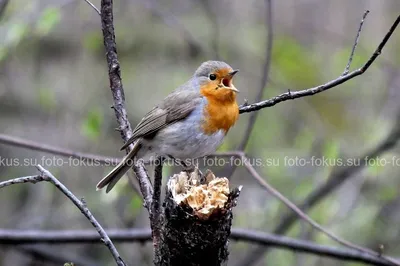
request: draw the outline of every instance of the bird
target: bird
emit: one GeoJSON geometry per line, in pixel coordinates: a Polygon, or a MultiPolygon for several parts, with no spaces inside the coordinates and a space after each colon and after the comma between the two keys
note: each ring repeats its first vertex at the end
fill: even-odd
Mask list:
{"type": "Polygon", "coordinates": [[[233,84],[233,78],[239,70],[233,68],[225,62],[209,60],[202,63],[196,70],[191,78],[168,95],[142,118],[133,131],[132,135],[119,150],[123,150],[133,143],[133,148],[112,171],[107,174],[96,186],[96,190],[100,190],[106,186],[106,194],[110,191],[120,179],[132,166],[135,159],[154,155],[168,157],[181,162],[184,167],[184,160],[200,158],[215,152],[222,143],[224,138],[230,129],[237,121],[239,117],[239,107],[236,99],[239,91],[233,84]]]}

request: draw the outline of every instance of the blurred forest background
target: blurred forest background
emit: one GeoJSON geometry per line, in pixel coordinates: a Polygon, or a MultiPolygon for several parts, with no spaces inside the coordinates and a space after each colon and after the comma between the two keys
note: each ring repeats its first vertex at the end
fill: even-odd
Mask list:
{"type": "MultiPolygon", "coordinates": [[[[0,21],[0,133],[83,152],[115,157],[125,155],[118,150],[122,144],[113,112],[99,16],[84,0],[10,0],[0,21]]],[[[196,1],[116,0],[113,5],[118,51],[129,119],[133,127],[149,109],[192,75],[202,61],[220,59],[241,70],[235,78],[236,87],[240,90],[239,103],[254,101],[261,82],[267,40],[266,9],[264,0],[208,0],[196,1]]],[[[263,177],[292,201],[300,203],[336,170],[335,159],[356,158],[377,146],[388,135],[400,112],[400,33],[397,29],[377,60],[365,74],[335,88],[314,96],[286,102],[261,110],[245,151],[251,158],[274,159],[274,165],[256,168],[263,177]],[[332,158],[327,165],[288,165],[284,158],[310,158],[332,158]]],[[[352,66],[357,69],[369,58],[400,12],[400,0],[287,0],[273,2],[273,45],[269,80],[264,89],[263,100],[285,92],[313,87],[335,78],[343,73],[363,14],[367,8],[371,11],[366,20],[352,66]]],[[[383,243],[387,255],[398,256],[400,251],[400,181],[399,176],[400,156],[398,147],[380,154],[379,158],[386,161],[386,165],[369,164],[308,212],[318,222],[339,236],[375,250],[383,243]]],[[[32,166],[0,165],[0,181],[21,176],[36,174],[35,161],[48,169],[76,195],[85,198],[87,205],[104,228],[148,228],[148,213],[141,205],[140,197],[129,187],[127,177],[110,193],[96,192],[95,185],[111,168],[69,165],[66,157],[63,166],[48,161],[59,156],[0,144],[0,158],[32,159],[32,166]]],[[[0,227],[8,229],[93,229],[88,222],[70,201],[50,184],[41,183],[10,186],[0,191],[0,227]]],[[[272,232],[287,210],[285,206],[259,187],[244,168],[238,167],[231,179],[231,186],[244,185],[243,191],[234,212],[234,226],[272,232]]],[[[104,245],[79,245],[35,245],[54,254],[92,265],[114,265],[104,245]]],[[[285,250],[273,249],[255,265],[360,265],[285,250]]],[[[35,258],[31,251],[15,246],[0,245],[0,265],[58,265],[35,258]]],[[[133,265],[152,265],[152,243],[116,244],[125,261],[133,265]]],[[[310,228],[308,224],[299,221],[285,235],[332,245],[337,243],[310,228]]],[[[250,114],[242,114],[237,125],[230,132],[220,151],[235,150],[243,137],[250,114]]],[[[234,265],[251,252],[256,246],[231,240],[230,265],[234,265]]],[[[172,168],[164,167],[165,177],[173,173],[172,168]]],[[[220,176],[224,175],[223,168],[213,167],[220,176]]],[[[92,1],[99,8],[101,1],[92,1]]]]}

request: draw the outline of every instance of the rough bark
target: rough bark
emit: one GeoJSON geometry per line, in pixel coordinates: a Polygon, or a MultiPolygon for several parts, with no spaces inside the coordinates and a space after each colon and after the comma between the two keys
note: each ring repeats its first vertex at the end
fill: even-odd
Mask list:
{"type": "Polygon", "coordinates": [[[232,210],[240,193],[241,187],[229,191],[228,179],[224,178],[216,178],[211,172],[207,173],[207,177],[201,184],[196,175],[192,173],[190,177],[184,172],[172,177],[169,181],[166,190],[166,195],[163,206],[164,214],[161,221],[162,230],[161,233],[161,241],[158,254],[155,259],[155,265],[160,266],[176,266],[180,265],[191,266],[217,266],[226,265],[228,260],[228,239],[230,235],[233,215],[232,210]]]}

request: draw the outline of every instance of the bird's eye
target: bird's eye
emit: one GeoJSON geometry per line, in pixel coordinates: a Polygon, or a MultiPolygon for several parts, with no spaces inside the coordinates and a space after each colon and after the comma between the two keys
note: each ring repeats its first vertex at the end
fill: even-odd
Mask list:
{"type": "Polygon", "coordinates": [[[209,77],[210,80],[215,80],[216,79],[216,75],[214,74],[210,74],[209,77]]]}

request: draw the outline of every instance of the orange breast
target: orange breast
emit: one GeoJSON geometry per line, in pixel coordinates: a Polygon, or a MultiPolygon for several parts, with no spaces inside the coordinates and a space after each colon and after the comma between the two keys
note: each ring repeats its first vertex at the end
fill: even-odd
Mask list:
{"type": "Polygon", "coordinates": [[[204,111],[205,119],[203,125],[203,129],[206,134],[212,134],[222,129],[226,134],[229,130],[236,122],[239,116],[239,108],[237,103],[235,97],[231,95],[225,99],[223,96],[223,99],[211,96],[213,95],[205,95],[208,101],[204,111]]]}

